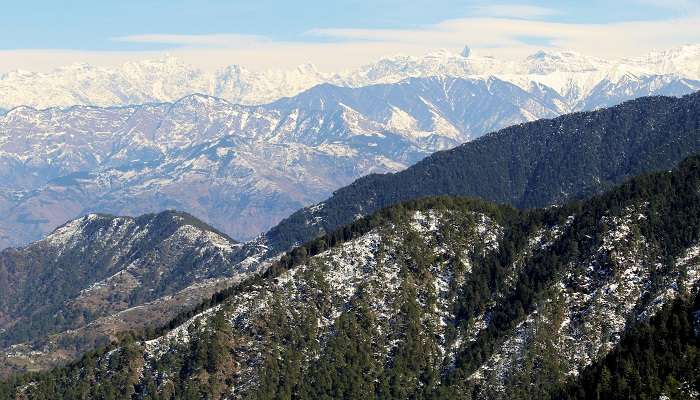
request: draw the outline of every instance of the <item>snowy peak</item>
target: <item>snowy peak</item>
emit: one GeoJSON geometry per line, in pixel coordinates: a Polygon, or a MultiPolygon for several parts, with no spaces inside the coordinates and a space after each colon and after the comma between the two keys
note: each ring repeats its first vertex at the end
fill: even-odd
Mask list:
{"type": "Polygon", "coordinates": [[[588,72],[600,70],[609,66],[611,64],[604,60],[591,57],[587,57],[572,51],[564,51],[560,52],[550,51],[540,51],[526,58],[525,62],[528,69],[528,73],[545,75],[557,72],[588,72]]]}
{"type": "Polygon", "coordinates": [[[664,75],[671,74],[690,79],[700,79],[700,45],[688,45],[664,51],[653,52],[645,56],[615,61],[586,56],[570,51],[542,51],[517,61],[474,55],[467,45],[460,53],[443,50],[420,56],[398,56],[384,57],[375,62],[346,71],[334,73],[319,72],[313,65],[307,64],[286,70],[251,71],[240,65],[232,65],[213,72],[206,72],[188,65],[174,57],[153,60],[128,62],[119,67],[105,68],[81,64],[60,68],[48,73],[38,73],[15,71],[0,76],[0,107],[9,109],[19,105],[29,105],[41,108],[82,104],[106,106],[158,102],[171,102],[192,93],[202,93],[222,98],[237,104],[263,104],[294,95],[324,82],[353,88],[384,83],[396,83],[410,77],[448,76],[465,78],[495,75],[522,86],[532,79],[557,89],[561,95],[577,102],[612,69],[629,69],[638,75],[664,75]]]}
{"type": "Polygon", "coordinates": [[[176,101],[172,104],[172,110],[189,110],[204,111],[219,108],[232,107],[231,103],[223,99],[216,97],[200,93],[195,93],[184,97],[176,101]]]}
{"type": "Polygon", "coordinates": [[[685,45],[666,50],[655,51],[641,57],[629,58],[622,60],[620,64],[634,69],[660,75],[673,74],[696,80],[700,79],[700,43],[693,45],[685,45]]]}
{"type": "Polygon", "coordinates": [[[17,106],[17,107],[10,109],[2,116],[6,119],[16,119],[27,118],[34,115],[39,111],[34,108],[29,106],[17,106]]]}
{"type": "Polygon", "coordinates": [[[172,56],[167,56],[160,59],[147,60],[128,62],[120,68],[134,78],[141,78],[143,79],[154,78],[158,80],[166,79],[170,76],[179,74],[188,75],[194,78],[203,72],[188,65],[177,58],[172,56]]]}
{"type": "Polygon", "coordinates": [[[230,251],[236,247],[237,243],[203,222],[184,212],[170,211],[166,211],[155,214],[149,214],[138,217],[118,217],[106,214],[92,213],[68,222],[55,230],[44,239],[29,245],[41,247],[47,245],[57,249],[61,253],[78,247],[82,253],[90,250],[91,246],[95,245],[99,246],[97,251],[104,251],[104,246],[110,243],[119,246],[130,245],[141,240],[153,240],[158,235],[170,237],[178,232],[190,231],[193,235],[187,238],[183,235],[182,239],[195,240],[194,237],[206,237],[212,239],[212,246],[216,247],[223,251],[230,251]]]}

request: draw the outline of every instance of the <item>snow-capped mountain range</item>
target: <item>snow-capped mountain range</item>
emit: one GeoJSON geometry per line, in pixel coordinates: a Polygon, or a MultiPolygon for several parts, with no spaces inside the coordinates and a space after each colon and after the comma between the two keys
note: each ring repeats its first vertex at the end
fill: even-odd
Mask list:
{"type": "MultiPolygon", "coordinates": [[[[264,106],[242,106],[204,95],[190,95],[176,102],[111,108],[80,106],[37,110],[27,107],[15,108],[0,119],[0,211],[6,216],[0,223],[0,247],[25,243],[42,236],[67,220],[89,212],[105,212],[131,216],[171,208],[188,211],[212,223],[235,238],[248,239],[269,228],[299,208],[326,198],[335,190],[368,173],[401,170],[434,151],[447,149],[483,134],[513,124],[562,114],[561,98],[545,88],[529,93],[510,83],[494,78],[485,79],[437,78],[410,78],[399,83],[354,88],[320,85],[297,96],[264,106]]],[[[680,94],[700,87],[700,82],[691,82],[695,87],[656,86],[657,93],[680,94]]]]}
{"type": "Polygon", "coordinates": [[[379,85],[354,89],[322,85],[300,95],[265,106],[239,106],[214,97],[193,94],[176,102],[111,108],[80,106],[63,109],[36,110],[28,107],[15,108],[0,119],[0,213],[6,216],[0,223],[0,244],[12,245],[36,239],[68,220],[91,211],[133,215],[173,208],[188,211],[212,223],[235,238],[249,239],[298,209],[329,196],[332,191],[367,173],[401,170],[434,151],[448,149],[471,138],[514,123],[557,114],[556,105],[541,100],[508,83],[494,79],[485,81],[450,78],[419,78],[392,85],[379,85]]]}
{"type": "Polygon", "coordinates": [[[213,72],[204,71],[186,64],[173,57],[147,61],[131,62],[112,68],[92,66],[84,63],[78,63],[46,73],[14,71],[0,75],[0,108],[10,109],[22,105],[43,108],[56,106],[89,105],[105,106],[138,104],[150,102],[171,102],[193,93],[201,93],[219,97],[238,104],[264,104],[284,97],[293,96],[320,83],[329,83],[340,86],[359,87],[381,83],[395,83],[410,77],[444,76],[485,79],[492,75],[528,90],[535,84],[544,84],[566,99],[566,109],[571,111],[592,106],[582,101],[602,89],[599,85],[607,81],[614,85],[658,75],[670,75],[690,79],[700,79],[700,45],[686,45],[668,50],[655,52],[639,57],[612,61],[583,55],[570,51],[541,51],[521,60],[501,60],[472,53],[468,47],[459,54],[446,51],[440,51],[421,56],[396,56],[384,58],[370,64],[342,72],[322,72],[312,65],[303,65],[291,70],[252,71],[236,64],[213,72]]]}
{"type": "MultiPolygon", "coordinates": [[[[592,109],[651,94],[680,95],[700,89],[700,45],[686,47],[616,63],[570,53],[537,53],[520,63],[502,62],[491,58],[441,52],[421,57],[391,57],[357,70],[326,77],[337,84],[323,83],[290,97],[259,106],[237,104],[221,98],[200,94],[188,95],[173,102],[107,107],[85,106],[56,107],[40,110],[27,106],[16,107],[0,117],[0,215],[0,249],[38,239],[66,221],[91,212],[135,215],[173,208],[191,213],[238,239],[250,239],[298,209],[324,199],[337,189],[368,173],[399,171],[428,155],[513,124],[556,116],[573,110],[592,109]]],[[[75,93],[76,82],[82,82],[80,96],[65,101],[81,103],[117,104],[167,98],[196,90],[220,95],[236,101],[257,102],[293,93],[321,81],[308,78],[312,68],[301,69],[294,73],[278,73],[273,80],[239,69],[235,84],[195,87],[203,75],[171,59],[158,63],[127,64],[123,69],[138,79],[112,81],[119,73],[85,66],[52,75],[24,74],[23,82],[41,88],[41,98],[60,103],[62,94],[75,93]],[[93,87],[121,87],[120,96],[92,100],[93,87]],[[84,81],[60,78],[67,71],[79,71],[84,81]],[[255,76],[267,84],[261,86],[243,76],[255,76]],[[148,90],[131,85],[135,82],[148,82],[148,90]],[[214,88],[240,88],[239,94],[214,88]],[[259,98],[244,98],[244,88],[259,98]]],[[[20,75],[10,73],[0,80],[0,92],[10,105],[19,99],[7,85],[20,75]]],[[[22,102],[34,104],[24,96],[22,102]]]]}

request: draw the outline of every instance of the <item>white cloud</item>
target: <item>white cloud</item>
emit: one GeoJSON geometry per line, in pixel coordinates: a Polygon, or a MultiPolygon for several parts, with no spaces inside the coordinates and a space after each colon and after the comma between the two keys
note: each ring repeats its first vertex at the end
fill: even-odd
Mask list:
{"type": "Polygon", "coordinates": [[[454,47],[467,44],[478,51],[492,53],[511,58],[521,56],[523,51],[532,47],[524,44],[521,37],[534,37],[541,38],[557,48],[574,50],[587,54],[610,58],[639,55],[653,49],[664,48],[691,42],[700,42],[700,17],[692,16],[678,19],[659,21],[645,21],[599,24],[579,24],[504,18],[469,18],[449,20],[426,28],[413,30],[353,29],[315,29],[311,34],[339,40],[371,41],[383,43],[406,43],[437,46],[454,47]]]}
{"type": "Polygon", "coordinates": [[[263,42],[270,42],[264,36],[252,35],[227,34],[189,35],[167,34],[148,34],[144,35],[133,35],[117,37],[111,39],[112,41],[134,43],[169,44],[183,46],[207,47],[224,48],[247,46],[263,42]]]}
{"type": "MultiPolygon", "coordinates": [[[[261,36],[230,34],[204,35],[174,35],[162,34],[126,36],[113,39],[124,42],[157,43],[173,46],[167,52],[197,66],[210,69],[232,64],[240,64],[253,69],[288,68],[305,63],[314,63],[322,70],[330,71],[348,68],[370,62],[382,56],[400,54],[419,55],[442,47],[457,52],[467,44],[478,54],[487,54],[510,59],[521,58],[546,46],[528,44],[521,38],[539,38],[553,48],[574,50],[586,54],[612,59],[640,55],[654,49],[662,49],[686,43],[700,43],[700,15],[690,14],[685,17],[667,20],[626,22],[601,24],[578,24],[516,18],[476,17],[454,19],[416,29],[349,29],[321,28],[308,31],[306,41],[288,42],[271,40],[261,36]]],[[[79,61],[100,65],[112,65],[131,60],[160,57],[164,52],[131,51],[127,52],[91,52],[67,50],[0,50],[0,72],[14,69],[45,70],[79,61]]]]}

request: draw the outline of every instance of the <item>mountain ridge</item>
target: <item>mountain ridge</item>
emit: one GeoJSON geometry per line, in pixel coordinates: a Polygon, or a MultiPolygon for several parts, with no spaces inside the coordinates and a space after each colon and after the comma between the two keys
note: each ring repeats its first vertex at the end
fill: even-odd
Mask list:
{"type": "MultiPolygon", "coordinates": [[[[264,235],[245,243],[234,243],[221,235],[210,234],[232,249],[228,256],[208,266],[202,263],[183,263],[196,270],[179,281],[177,270],[172,275],[175,284],[166,287],[163,298],[156,294],[139,299],[138,306],[120,305],[117,314],[105,313],[95,317],[88,326],[79,328],[73,334],[55,333],[31,343],[18,343],[21,347],[5,349],[4,354],[29,362],[37,350],[43,356],[62,349],[57,343],[70,343],[82,334],[103,338],[133,327],[147,326],[145,314],[172,315],[174,303],[193,307],[206,299],[223,286],[233,285],[248,272],[262,271],[275,263],[278,256],[282,263],[299,261],[325,247],[315,239],[326,234],[338,241],[345,241],[352,232],[342,227],[356,221],[385,207],[427,196],[446,195],[473,195],[521,206],[520,200],[547,206],[598,193],[623,182],[632,175],[658,170],[669,170],[687,154],[700,151],[699,108],[700,92],[681,98],[657,97],[638,99],[613,108],[570,115],[511,127],[448,151],[435,154],[413,167],[399,174],[370,176],[336,192],[336,196],[327,202],[303,209],[264,235]],[[191,279],[200,267],[204,269],[206,285],[191,279]],[[311,247],[281,255],[295,246],[309,242],[311,247]],[[567,185],[578,185],[575,190],[569,190],[567,185]]],[[[175,240],[183,244],[175,254],[199,254],[196,241],[175,240]]],[[[108,268],[113,261],[105,260],[95,263],[95,268],[108,268]]],[[[86,287],[95,282],[75,279],[74,283],[86,287]]],[[[173,255],[166,251],[154,253],[170,260],[173,255]]],[[[72,248],[72,241],[65,241],[59,248],[72,248]]],[[[134,247],[153,248],[148,242],[134,247]]],[[[47,332],[54,332],[58,328],[49,324],[47,332]]],[[[34,265],[41,265],[41,257],[35,257],[34,265]]],[[[86,247],[94,241],[86,236],[86,247]]],[[[507,207],[509,213],[520,212],[507,207]]],[[[55,256],[49,255],[45,260],[51,261],[55,256]]],[[[50,306],[63,304],[59,300],[50,306]]],[[[75,176],[77,182],[85,177],[75,176]]],[[[28,263],[34,258],[26,257],[28,263]]]]}
{"type": "Polygon", "coordinates": [[[186,213],[173,211],[134,217],[119,217],[103,214],[90,214],[62,225],[42,240],[20,248],[9,248],[0,252],[0,344],[3,359],[1,373],[26,363],[29,368],[42,368],[72,357],[101,343],[107,343],[126,327],[151,326],[154,321],[167,322],[168,316],[198,304],[202,298],[229,285],[252,271],[245,262],[246,252],[239,243],[186,213]],[[31,352],[45,354],[45,359],[27,357],[31,352]],[[157,316],[148,316],[148,312],[158,312],[157,316]]]}

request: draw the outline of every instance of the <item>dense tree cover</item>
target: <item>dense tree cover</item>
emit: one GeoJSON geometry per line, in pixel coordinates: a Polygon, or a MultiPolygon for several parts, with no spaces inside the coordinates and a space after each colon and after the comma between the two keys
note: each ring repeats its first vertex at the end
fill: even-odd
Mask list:
{"type": "Polygon", "coordinates": [[[664,394],[670,399],[689,399],[691,392],[700,390],[700,342],[699,327],[700,297],[696,297],[694,301],[689,298],[681,299],[666,306],[649,321],[638,324],[629,330],[615,349],[603,359],[584,370],[580,377],[573,383],[567,386],[557,397],[573,399],[657,399],[664,394]]]}
{"type": "MultiPolygon", "coordinates": [[[[646,381],[640,388],[639,399],[662,392],[678,397],[685,384],[697,389],[696,335],[690,306],[670,307],[653,320],[630,329],[618,350],[585,371],[578,382],[570,383],[548,347],[527,358],[521,373],[510,378],[504,392],[491,393],[489,387],[471,384],[469,376],[496,349],[519,322],[551,295],[550,287],[564,267],[598,248],[607,229],[603,216],[622,215],[629,205],[647,204],[646,218],[637,221],[635,228],[653,242],[666,266],[700,239],[700,157],[691,157],[674,171],[641,176],[601,196],[560,207],[525,212],[476,200],[445,197],[422,199],[390,207],[292,250],[264,274],[214,296],[200,310],[219,304],[222,308],[205,330],[190,326],[192,340],[159,359],[138,383],[134,380],[143,365],[142,340],[163,332],[147,332],[123,339],[121,345],[90,354],[80,362],[48,373],[19,377],[0,386],[0,394],[10,399],[19,392],[29,398],[220,398],[235,375],[239,356],[244,355],[246,343],[239,343],[223,316],[230,298],[302,264],[314,265],[314,255],[392,222],[397,227],[417,210],[449,210],[460,215],[466,225],[474,212],[485,214],[502,226],[504,234],[497,252],[472,251],[469,274],[455,266],[451,271],[461,277],[449,289],[454,296],[452,330],[459,330],[483,309],[496,292],[504,296],[495,304],[484,332],[461,347],[453,364],[444,365],[438,360],[432,322],[424,319],[436,301],[429,268],[440,260],[418,234],[405,233],[396,250],[401,261],[401,286],[394,300],[400,312],[389,326],[378,325],[367,295],[362,289],[335,321],[327,342],[317,342],[318,316],[327,308],[323,266],[307,270],[306,282],[313,282],[305,302],[294,307],[279,294],[256,323],[256,332],[267,344],[262,351],[264,362],[255,368],[257,380],[246,395],[260,399],[289,398],[299,399],[336,398],[428,399],[475,398],[612,398],[605,393],[631,395],[634,382],[646,381]],[[518,272],[513,287],[504,286],[508,268],[519,257],[529,237],[540,227],[560,223],[575,214],[572,225],[555,244],[533,254],[518,272]],[[386,340],[397,340],[384,362],[376,361],[385,344],[374,342],[377,330],[391,331],[386,340]],[[648,352],[640,352],[637,341],[650,347],[648,352]]],[[[466,230],[445,231],[444,239],[454,246],[466,230]]],[[[191,312],[172,322],[172,328],[189,317],[191,312]]]]}
{"type": "Polygon", "coordinates": [[[420,197],[441,195],[477,197],[522,208],[543,207],[599,193],[641,173],[671,169],[684,158],[700,151],[700,92],[679,99],[670,97],[650,97],[633,100],[611,108],[565,115],[557,118],[516,125],[485,136],[448,151],[437,152],[404,171],[393,174],[370,174],[337,191],[319,207],[299,210],[265,234],[274,252],[284,251],[296,244],[305,242],[324,232],[330,232],[353,221],[357,215],[367,215],[387,206],[420,197]]]}
{"type": "MultiPolygon", "coordinates": [[[[0,251],[0,348],[4,349],[0,357],[0,377],[25,370],[49,368],[67,359],[77,358],[85,352],[107,344],[115,332],[139,326],[160,327],[181,310],[181,305],[163,302],[151,306],[164,311],[152,317],[144,310],[136,309],[114,322],[103,318],[175,293],[201,279],[225,276],[237,272],[233,267],[246,256],[245,252],[221,252],[214,246],[208,246],[206,231],[221,234],[187,213],[165,211],[133,218],[102,214],[69,222],[70,241],[60,232],[57,241],[54,236],[25,247],[0,251]],[[13,356],[17,351],[8,347],[18,343],[28,343],[22,351],[31,359],[13,356]],[[25,349],[41,349],[47,353],[46,357],[31,356],[25,349]],[[181,236],[183,226],[189,232],[200,230],[194,236],[181,236]],[[193,245],[188,241],[193,237],[199,242],[193,245]]],[[[203,288],[204,295],[195,290],[188,294],[198,301],[212,293],[213,288],[203,288]]],[[[229,241],[234,249],[239,249],[226,235],[218,237],[229,241]]]]}

